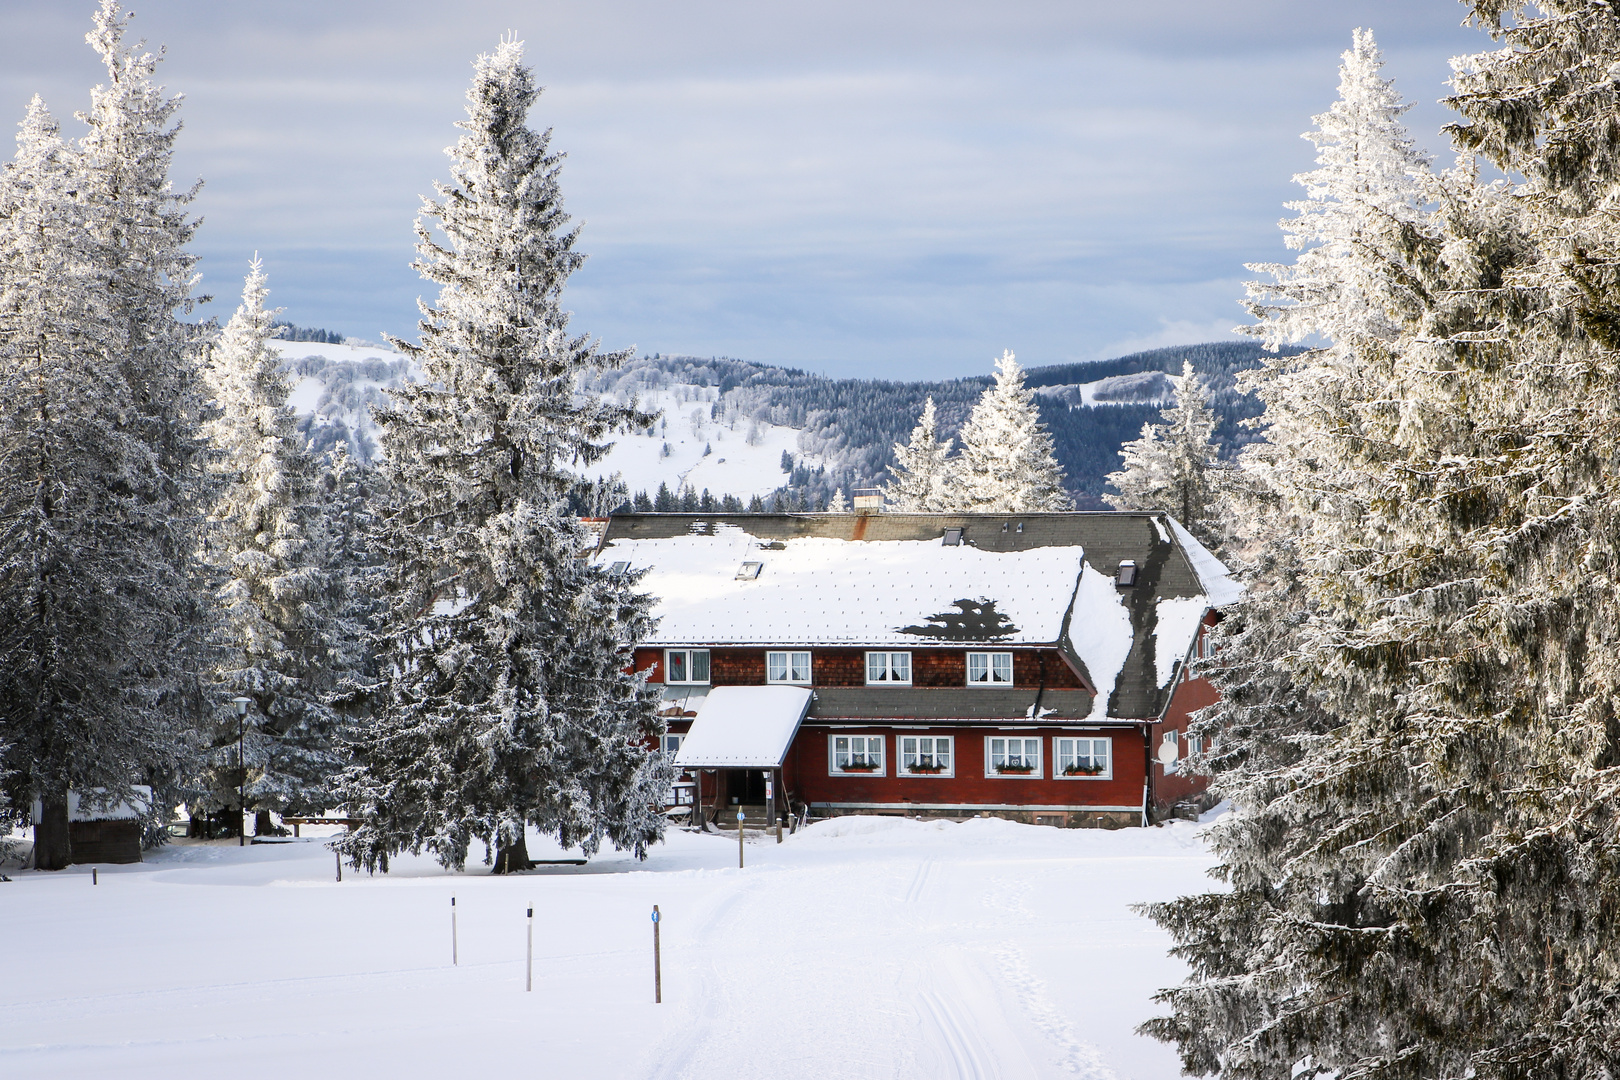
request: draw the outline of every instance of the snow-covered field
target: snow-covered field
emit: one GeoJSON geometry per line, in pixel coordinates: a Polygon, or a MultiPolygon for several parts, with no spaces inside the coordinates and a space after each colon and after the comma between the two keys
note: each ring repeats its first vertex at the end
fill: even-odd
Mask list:
{"type": "MultiPolygon", "coordinates": [[[[1177,1077],[1174,1052],[1131,1031],[1155,1010],[1150,993],[1180,978],[1180,964],[1164,956],[1168,938],[1127,905],[1206,888],[1209,858],[1192,823],[1117,831],[1067,831],[982,818],[961,824],[854,818],[819,823],[781,844],[750,836],[746,869],[738,870],[736,837],[676,832],[642,864],[620,854],[510,877],[446,873],[427,860],[403,860],[388,876],[336,875],[323,841],[239,848],[226,842],[176,844],[133,866],[49,873],[15,872],[0,894],[8,928],[0,996],[7,1036],[0,1044],[0,1077],[54,1077],[696,1077],[803,1078],[1177,1077]],[[664,1004],[652,1003],[651,905],[662,909],[664,1004]],[[525,907],[535,904],[534,992],[524,992],[525,907]],[[450,897],[458,910],[460,965],[451,966],[450,897]]],[[[547,858],[551,848],[531,839],[532,857],[547,858]]]]}

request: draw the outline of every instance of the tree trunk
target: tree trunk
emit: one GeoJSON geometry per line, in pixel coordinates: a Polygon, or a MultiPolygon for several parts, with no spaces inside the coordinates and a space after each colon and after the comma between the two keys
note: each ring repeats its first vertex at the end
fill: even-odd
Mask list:
{"type": "Polygon", "coordinates": [[[35,822],[34,866],[38,870],[59,870],[71,865],[71,852],[67,793],[53,794],[42,797],[42,812],[40,820],[35,822]]]}
{"type": "Polygon", "coordinates": [[[526,844],[526,837],[520,837],[515,844],[507,846],[497,845],[495,860],[494,873],[501,874],[531,869],[526,844]]]}
{"type": "Polygon", "coordinates": [[[284,831],[276,826],[272,820],[270,811],[262,809],[256,812],[255,818],[254,835],[261,836],[282,835],[284,831]]]}

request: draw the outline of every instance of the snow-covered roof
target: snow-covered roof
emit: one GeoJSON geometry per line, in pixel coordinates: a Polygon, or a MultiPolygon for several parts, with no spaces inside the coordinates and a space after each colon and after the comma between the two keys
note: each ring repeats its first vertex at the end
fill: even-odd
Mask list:
{"type": "MultiPolygon", "coordinates": [[[[105,804],[106,794],[105,789],[97,788],[86,792],[82,800],[79,791],[68,791],[68,816],[70,822],[137,820],[145,817],[150,813],[152,800],[152,788],[145,785],[133,785],[133,796],[131,800],[105,804]]],[[[37,822],[42,816],[42,802],[36,799],[34,803],[33,818],[37,822]]]]}
{"type": "Polygon", "coordinates": [[[809,688],[792,686],[726,686],[713,688],[705,697],[675,759],[679,767],[773,768],[779,766],[809,708],[812,694],[809,688]]]}
{"type": "Polygon", "coordinates": [[[1207,610],[1235,600],[1242,592],[1213,555],[1164,514],[1070,513],[1019,515],[879,514],[632,514],[612,518],[595,558],[604,565],[621,563],[644,573],[640,586],[653,596],[657,628],[645,644],[656,646],[940,647],[953,644],[1057,647],[1099,693],[1091,719],[1157,717],[1168,698],[1176,665],[1188,655],[1207,610]],[[1127,559],[1138,566],[1135,586],[1117,586],[1118,566],[1127,559]]]}
{"type": "Polygon", "coordinates": [[[765,541],[732,524],[719,524],[712,535],[613,541],[609,558],[651,571],[642,584],[658,598],[654,611],[660,622],[649,644],[910,645],[927,639],[989,641],[1011,644],[1049,643],[1058,639],[1084,553],[1078,545],[1013,552],[982,551],[965,545],[944,546],[940,539],[867,542],[818,537],[765,541]],[[741,572],[745,563],[759,563],[758,571],[741,572]]]}

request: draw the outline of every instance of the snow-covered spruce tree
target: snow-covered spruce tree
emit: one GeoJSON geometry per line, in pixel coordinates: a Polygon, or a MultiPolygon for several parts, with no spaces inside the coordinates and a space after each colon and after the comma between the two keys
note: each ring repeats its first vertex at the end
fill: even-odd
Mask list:
{"type": "MultiPolygon", "coordinates": [[[[129,508],[121,519],[132,546],[144,552],[140,585],[147,622],[145,639],[133,635],[128,643],[125,688],[156,723],[168,726],[177,752],[205,722],[207,706],[198,693],[213,610],[209,586],[199,556],[209,495],[206,463],[210,450],[200,428],[207,409],[200,368],[207,335],[178,317],[194,311],[195,257],[187,248],[198,224],[187,211],[201,184],[176,192],[168,178],[179,126],[175,118],[181,100],[153,82],[160,57],[123,41],[128,20],[116,0],[102,0],[86,40],[103,60],[108,82],[92,89],[90,110],[77,116],[89,127],[79,146],[87,229],[96,245],[111,323],[111,347],[126,381],[124,423],[154,455],[152,469],[128,480],[129,508]]],[[[153,785],[161,817],[179,797],[178,757],[164,754],[131,779],[153,785]]]]}
{"type": "Polygon", "coordinates": [[[1041,423],[1033,392],[1024,386],[1024,373],[1009,350],[996,361],[995,382],[985,390],[961,432],[961,451],[952,461],[948,486],[949,497],[940,510],[988,513],[1025,513],[1068,510],[1073,506],[1063,487],[1063,470],[1056,460],[1051,438],[1041,423]]]}
{"type": "Polygon", "coordinates": [[[67,791],[103,788],[115,799],[156,771],[168,775],[178,762],[180,737],[172,717],[152,707],[144,653],[169,641],[168,568],[150,540],[157,526],[140,494],[162,481],[148,447],[127,422],[128,392],[114,347],[119,338],[106,287],[105,255],[87,226],[86,178],[78,154],[60,140],[56,123],[36,97],[18,134],[18,153],[0,178],[0,611],[0,743],[9,744],[1,768],[13,805],[24,810],[40,798],[44,815],[36,822],[35,866],[55,870],[68,864],[67,791]]]}
{"type": "Polygon", "coordinates": [[[216,450],[217,496],[212,512],[211,557],[222,580],[217,592],[222,617],[216,628],[212,718],[207,766],[189,803],[194,812],[233,811],[239,828],[243,812],[256,812],[256,833],[271,832],[271,812],[310,813],[334,804],[331,786],[340,768],[341,720],[330,701],[345,674],[338,667],[350,654],[353,629],[346,635],[337,624],[334,586],[325,568],[321,479],[316,461],[304,447],[288,397],[292,388],[269,341],[276,334],[261,263],[254,259],[238,309],[211,350],[206,374],[218,413],[204,428],[216,450]],[[245,768],[244,806],[238,806],[238,768],[245,768]],[[238,716],[232,699],[249,698],[246,714],[238,716]]]}
{"type": "Polygon", "coordinates": [[[8,172],[11,206],[4,259],[8,313],[0,333],[5,358],[4,529],[0,552],[6,598],[4,718],[14,792],[42,801],[43,817],[36,824],[36,866],[55,869],[67,863],[67,792],[71,788],[120,800],[135,782],[154,785],[160,808],[172,803],[202,709],[196,686],[209,610],[196,565],[201,525],[201,395],[196,392],[196,332],[175,317],[189,309],[192,257],[183,250],[194,228],[166,177],[175,131],[167,126],[176,104],[150,82],[156,59],[132,54],[120,44],[124,18],[110,2],[99,11],[89,40],[106,61],[111,81],[93,93],[89,134],[74,153],[61,146],[41,106],[31,110],[18,160],[8,172]]]}
{"type": "Polygon", "coordinates": [[[662,832],[661,804],[671,773],[656,748],[662,726],[643,676],[629,670],[630,649],[650,631],[649,598],[634,591],[635,575],[614,574],[583,559],[589,536],[565,508],[580,472],[606,452],[601,437],[617,428],[645,428],[653,417],[575,391],[583,373],[622,364],[628,353],[599,354],[591,339],[570,335],[559,296],[580,262],[557,183],[561,159],[524,120],[538,93],[518,42],[506,41],[477,61],[462,137],[451,150],[452,179],[423,210],[444,235],[442,244],[419,222],[419,272],[442,286],[437,306],[423,305],[420,346],[398,342],[421,365],[423,382],[394,391],[394,405],[379,413],[390,501],[376,534],[388,567],[383,645],[384,700],[344,781],[350,808],[366,820],[337,846],[358,865],[386,869],[392,854],[426,849],[448,867],[462,867],[474,839],[495,847],[496,871],[527,866],[526,824],[593,853],[605,838],[640,855],[662,832]]]}
{"type": "Polygon", "coordinates": [[[1290,498],[1311,511],[1312,527],[1299,538],[1305,589],[1314,604],[1283,667],[1296,683],[1307,680],[1333,725],[1240,783],[1220,779],[1245,804],[1215,834],[1230,892],[1154,907],[1195,972],[1186,985],[1160,995],[1175,1011],[1148,1030],[1177,1042],[1189,1070],[1226,1076],[1607,1077],[1620,1057],[1620,946],[1612,914],[1620,900],[1620,725],[1616,725],[1617,521],[1613,481],[1620,392],[1614,322],[1620,242],[1611,212],[1620,165],[1613,138],[1620,30],[1606,5],[1475,5],[1512,47],[1459,62],[1454,104],[1471,122],[1453,129],[1458,142],[1526,181],[1514,190],[1478,186],[1467,162],[1432,185],[1435,214],[1386,236],[1407,275],[1388,338],[1358,351],[1379,397],[1322,406],[1300,393],[1291,431],[1317,464],[1293,471],[1290,498]]]}
{"type": "Polygon", "coordinates": [[[1154,510],[1169,513],[1209,548],[1218,549],[1227,524],[1222,513],[1222,483],[1228,471],[1220,464],[1213,440],[1215,421],[1190,362],[1185,362],[1182,374],[1172,380],[1176,403],[1161,411],[1161,424],[1145,424],[1140,438],[1122,445],[1123,468],[1105,477],[1119,494],[1103,496],[1117,510],[1154,510]]]}
{"type": "Polygon", "coordinates": [[[887,501],[894,510],[902,512],[923,513],[936,512],[944,508],[947,498],[947,478],[950,468],[947,459],[953,440],[938,441],[936,411],[931,395],[926,401],[917,426],[913,430],[909,444],[894,444],[895,463],[888,467],[894,479],[884,488],[887,501]]]}

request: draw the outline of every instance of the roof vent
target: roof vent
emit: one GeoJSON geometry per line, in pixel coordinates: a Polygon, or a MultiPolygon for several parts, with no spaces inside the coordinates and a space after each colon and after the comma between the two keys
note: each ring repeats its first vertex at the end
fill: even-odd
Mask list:
{"type": "Polygon", "coordinates": [[[735,580],[753,580],[759,577],[763,567],[763,563],[758,561],[745,561],[741,565],[736,575],[735,580]]]}
{"type": "Polygon", "coordinates": [[[628,570],[630,565],[629,561],[614,561],[609,568],[609,573],[617,575],[623,573],[628,570]]]}
{"type": "Polygon", "coordinates": [[[1116,581],[1118,586],[1125,587],[1134,586],[1137,574],[1137,564],[1132,560],[1124,560],[1119,563],[1116,581]]]}
{"type": "Polygon", "coordinates": [[[959,527],[945,529],[942,541],[943,546],[960,546],[962,539],[964,530],[959,527]]]}

